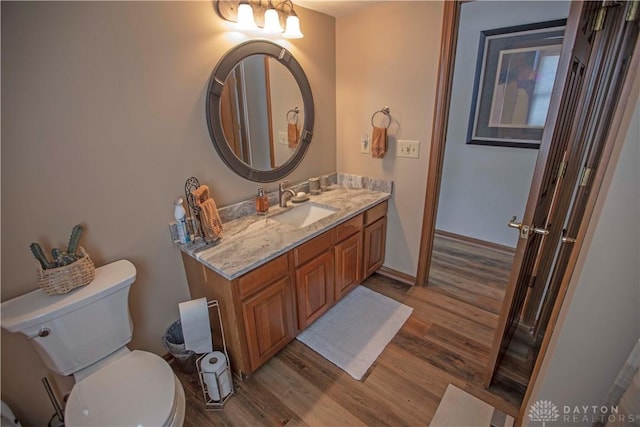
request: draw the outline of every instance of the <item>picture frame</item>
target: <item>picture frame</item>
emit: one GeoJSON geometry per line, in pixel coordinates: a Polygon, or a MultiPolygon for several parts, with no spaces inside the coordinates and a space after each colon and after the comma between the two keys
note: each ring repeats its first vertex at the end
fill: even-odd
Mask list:
{"type": "Polygon", "coordinates": [[[543,133],[562,46],[566,19],[481,31],[480,37],[476,69],[466,144],[479,145],[500,146],[538,149],[543,133]]]}

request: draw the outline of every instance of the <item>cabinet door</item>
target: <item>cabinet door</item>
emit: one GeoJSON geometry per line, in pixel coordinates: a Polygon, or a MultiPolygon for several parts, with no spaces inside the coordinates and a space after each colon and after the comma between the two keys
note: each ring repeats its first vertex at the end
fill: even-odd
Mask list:
{"type": "Polygon", "coordinates": [[[335,246],[336,277],[335,290],[335,301],[339,300],[347,293],[361,282],[363,273],[362,262],[362,232],[359,232],[335,246]]]}
{"type": "Polygon", "coordinates": [[[330,308],[334,300],[334,258],[333,251],[326,251],[310,261],[296,269],[296,285],[298,320],[298,327],[301,331],[304,329],[330,308]]]}
{"type": "Polygon", "coordinates": [[[294,338],[295,334],[292,322],[292,314],[289,278],[284,277],[263,289],[252,297],[242,302],[242,307],[252,372],[254,371],[281,349],[294,338]]]}
{"type": "Polygon", "coordinates": [[[385,256],[386,230],[386,216],[367,226],[364,230],[364,274],[363,279],[365,279],[382,266],[385,256]]]}

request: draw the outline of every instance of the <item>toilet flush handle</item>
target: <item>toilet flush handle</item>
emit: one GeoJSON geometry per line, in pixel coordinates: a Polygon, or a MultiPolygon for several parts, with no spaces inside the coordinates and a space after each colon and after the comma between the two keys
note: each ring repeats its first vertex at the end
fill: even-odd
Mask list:
{"type": "Polygon", "coordinates": [[[51,333],[51,330],[48,328],[43,326],[38,332],[37,334],[26,337],[30,340],[39,337],[41,338],[46,337],[51,333]]]}

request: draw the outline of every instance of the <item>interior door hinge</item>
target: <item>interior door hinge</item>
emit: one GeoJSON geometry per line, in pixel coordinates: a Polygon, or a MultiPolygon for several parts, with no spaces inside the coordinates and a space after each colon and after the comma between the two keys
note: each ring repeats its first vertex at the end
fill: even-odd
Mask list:
{"type": "Polygon", "coordinates": [[[601,6],[597,13],[597,15],[593,25],[593,30],[595,31],[599,31],[603,29],[606,13],[606,8],[605,6],[601,6]]]}
{"type": "Polygon", "coordinates": [[[529,288],[534,288],[537,277],[535,274],[534,276],[532,276],[529,284],[529,288]]]}
{"type": "Polygon", "coordinates": [[[562,161],[559,166],[558,173],[558,179],[563,179],[565,175],[567,167],[567,161],[562,161]]]}
{"type": "Polygon", "coordinates": [[[639,18],[638,17],[640,8],[640,1],[636,0],[632,0],[628,5],[627,12],[625,16],[625,20],[628,22],[630,21],[634,21],[639,18]]]}
{"type": "Polygon", "coordinates": [[[580,177],[579,185],[580,187],[584,187],[588,186],[590,177],[592,170],[591,168],[584,167],[582,170],[581,179],[580,177]]]}

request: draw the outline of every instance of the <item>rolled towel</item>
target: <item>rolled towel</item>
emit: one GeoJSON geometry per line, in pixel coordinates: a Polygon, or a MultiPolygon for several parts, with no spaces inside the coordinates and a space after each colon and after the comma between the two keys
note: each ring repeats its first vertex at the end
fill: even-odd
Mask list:
{"type": "Polygon", "coordinates": [[[297,147],[299,139],[299,134],[298,127],[296,123],[288,123],[288,146],[289,148],[293,148],[297,147]]]}
{"type": "Polygon", "coordinates": [[[387,128],[373,127],[372,135],[371,150],[371,156],[374,158],[383,158],[386,152],[387,148],[387,128]]]}

